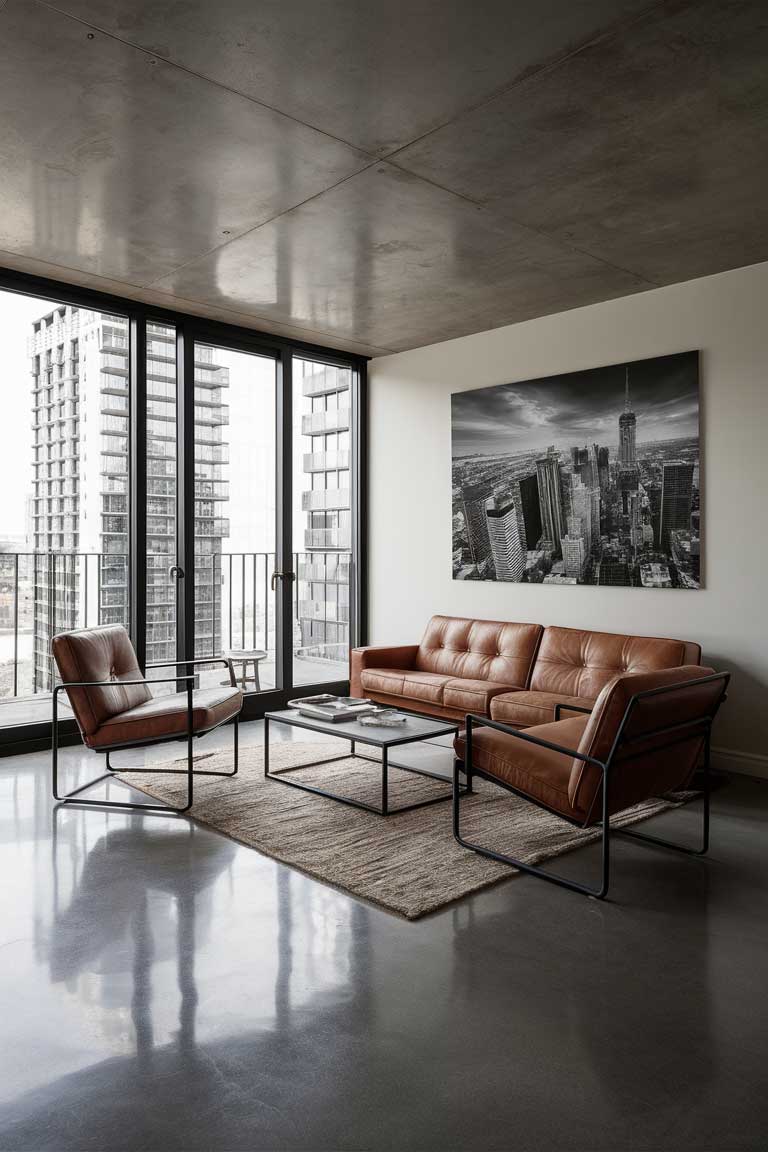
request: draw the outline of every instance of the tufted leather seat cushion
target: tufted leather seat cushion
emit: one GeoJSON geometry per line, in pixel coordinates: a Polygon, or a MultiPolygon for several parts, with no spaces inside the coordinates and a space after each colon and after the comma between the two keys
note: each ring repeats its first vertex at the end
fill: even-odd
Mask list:
{"type": "Polygon", "coordinates": [[[544,630],[530,683],[530,691],[553,693],[559,696],[595,700],[604,686],[618,674],[635,671],[648,671],[699,663],[700,646],[678,640],[588,631],[548,626],[544,630]]]}
{"type": "MultiPolygon", "coordinates": [[[[548,723],[555,720],[555,706],[559,704],[590,708],[595,701],[584,698],[570,696],[558,693],[523,691],[494,696],[490,704],[490,714],[493,719],[521,728],[548,723]]],[[[561,718],[566,718],[569,714],[564,708],[561,712],[561,718]]]]}

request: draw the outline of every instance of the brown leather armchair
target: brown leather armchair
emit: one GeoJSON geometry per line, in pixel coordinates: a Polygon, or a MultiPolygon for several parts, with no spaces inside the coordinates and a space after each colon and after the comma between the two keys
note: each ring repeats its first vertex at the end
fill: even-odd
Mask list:
{"type": "MultiPolygon", "coordinates": [[[[195,775],[235,776],[238,770],[238,726],[243,697],[239,689],[226,686],[194,690],[194,675],[186,674],[148,681],[141,671],[129,635],[122,625],[112,625],[57,634],[52,640],[52,652],[61,681],[53,691],[52,758],[52,787],[54,799],[107,807],[177,812],[186,812],[193,803],[193,780],[195,775]],[[121,772],[144,771],[187,775],[187,799],[183,806],[86,799],[79,794],[111,776],[110,752],[187,738],[187,765],[185,769],[120,768],[121,772]],[[61,796],[58,789],[58,696],[66,692],[85,746],[105,755],[107,772],[61,796]],[[229,721],[234,720],[234,761],[231,773],[193,769],[193,740],[229,721]],[[152,696],[151,685],[184,683],[184,691],[160,697],[152,696]]],[[[154,664],[153,668],[226,664],[224,659],[203,658],[154,664]]]]}
{"type": "Polygon", "coordinates": [[[453,833],[458,842],[478,853],[573,890],[602,899],[608,893],[610,834],[617,833],[691,854],[705,854],[709,840],[709,757],[711,725],[726,693],[730,675],[696,665],[673,668],[617,675],[602,689],[593,709],[577,709],[570,702],[556,708],[556,721],[520,730],[481,715],[467,715],[466,731],[456,737],[453,791],[453,833]],[[467,793],[459,787],[459,771],[465,771],[467,792],[477,775],[583,828],[599,825],[602,833],[602,873],[599,888],[590,887],[466,840],[460,832],[460,798],[467,793]],[[699,764],[703,770],[703,843],[699,850],[631,830],[609,828],[610,816],[651,797],[685,787],[699,764]],[[569,713],[568,719],[559,719],[561,706],[569,713]]]}

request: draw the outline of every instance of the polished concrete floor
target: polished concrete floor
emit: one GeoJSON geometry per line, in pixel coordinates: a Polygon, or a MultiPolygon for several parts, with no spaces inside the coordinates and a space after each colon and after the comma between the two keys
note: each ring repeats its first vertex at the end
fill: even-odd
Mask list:
{"type": "MultiPolygon", "coordinates": [[[[365,905],[183,819],[51,807],[45,754],[0,760],[0,1146],[3,1150],[334,1149],[489,1149],[736,1150],[768,1147],[768,855],[768,783],[739,778],[714,794],[713,849],[708,859],[688,858],[621,840],[616,842],[613,899],[602,904],[521,876],[414,924],[365,905]]],[[[670,834],[695,836],[698,815],[692,807],[657,819],[670,834]]],[[[560,861],[574,875],[585,875],[597,860],[591,847],[560,861]]],[[[75,775],[95,759],[69,748],[64,757],[75,775]]],[[[243,725],[243,740],[261,740],[261,724],[243,725]]]]}

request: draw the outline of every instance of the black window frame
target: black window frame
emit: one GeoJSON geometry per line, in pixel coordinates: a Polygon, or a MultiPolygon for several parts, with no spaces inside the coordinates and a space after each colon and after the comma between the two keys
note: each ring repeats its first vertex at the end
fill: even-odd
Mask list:
{"type": "MultiPolygon", "coordinates": [[[[113,312],[127,318],[129,329],[129,476],[130,630],[140,664],[144,668],[146,648],[146,586],[145,581],[146,521],[147,323],[156,322],[175,327],[177,335],[177,395],[180,426],[178,476],[188,484],[194,456],[190,451],[194,425],[194,344],[206,343],[273,358],[277,372],[276,482],[279,509],[275,557],[283,571],[292,569],[292,370],[294,357],[352,370],[350,486],[352,490],[352,510],[349,647],[366,643],[368,620],[367,534],[368,498],[368,419],[367,356],[275,334],[62,281],[0,267],[0,289],[97,312],[113,312]]],[[[0,727],[0,757],[49,747],[51,736],[51,721],[0,727]]],[[[281,649],[275,653],[279,683],[292,664],[291,583],[278,580],[275,609],[283,623],[281,649]]],[[[183,522],[179,524],[178,559],[186,571],[194,572],[194,499],[185,500],[183,522]]],[[[258,719],[268,709],[283,706],[294,690],[288,688],[247,695],[242,719],[258,719]]],[[[193,652],[193,580],[188,580],[179,603],[179,637],[189,655],[193,652]]],[[[77,742],[75,722],[62,722],[63,741],[77,742]]],[[[323,691],[347,692],[349,681],[319,684],[323,691]]],[[[312,690],[312,686],[302,686],[302,692],[312,690]]]]}

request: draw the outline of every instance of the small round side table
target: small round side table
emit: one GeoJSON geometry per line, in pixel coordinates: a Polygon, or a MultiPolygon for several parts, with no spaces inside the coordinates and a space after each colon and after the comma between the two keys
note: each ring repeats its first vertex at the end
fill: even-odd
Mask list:
{"type": "Polygon", "coordinates": [[[256,649],[245,649],[241,650],[228,650],[223,653],[229,669],[231,687],[240,686],[242,690],[246,692],[246,685],[252,683],[256,692],[260,691],[259,663],[267,657],[267,651],[256,649]],[[242,664],[242,672],[239,677],[235,671],[235,664],[242,664]],[[248,676],[248,666],[253,663],[253,676],[248,676]]]}

